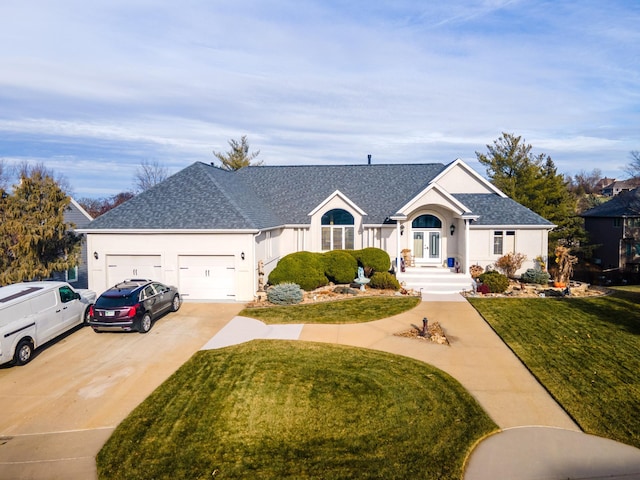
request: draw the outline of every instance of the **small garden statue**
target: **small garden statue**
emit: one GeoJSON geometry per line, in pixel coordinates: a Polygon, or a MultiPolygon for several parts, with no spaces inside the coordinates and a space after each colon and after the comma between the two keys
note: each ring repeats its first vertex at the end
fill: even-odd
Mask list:
{"type": "Polygon", "coordinates": [[[422,331],[420,335],[425,338],[429,337],[428,328],[428,321],[427,317],[424,317],[422,321],[423,323],[422,331]]]}
{"type": "Polygon", "coordinates": [[[361,291],[365,291],[365,285],[369,283],[371,279],[367,278],[366,279],[365,273],[363,267],[359,266],[358,269],[358,277],[353,281],[357,284],[360,285],[360,289],[361,291]]]}

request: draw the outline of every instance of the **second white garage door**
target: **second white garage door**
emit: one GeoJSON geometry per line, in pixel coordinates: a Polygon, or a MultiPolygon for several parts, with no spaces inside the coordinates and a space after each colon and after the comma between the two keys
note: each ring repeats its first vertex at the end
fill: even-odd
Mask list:
{"type": "Polygon", "coordinates": [[[191,300],[235,300],[235,261],[234,256],[181,255],[179,259],[179,290],[184,299],[191,300]]]}

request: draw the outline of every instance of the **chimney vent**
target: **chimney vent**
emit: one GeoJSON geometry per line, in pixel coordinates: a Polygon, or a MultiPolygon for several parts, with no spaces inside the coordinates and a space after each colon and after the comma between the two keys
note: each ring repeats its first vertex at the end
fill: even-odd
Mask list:
{"type": "Polygon", "coordinates": [[[368,154],[368,165],[371,165],[371,159],[372,155],[370,154],[368,154]]]}

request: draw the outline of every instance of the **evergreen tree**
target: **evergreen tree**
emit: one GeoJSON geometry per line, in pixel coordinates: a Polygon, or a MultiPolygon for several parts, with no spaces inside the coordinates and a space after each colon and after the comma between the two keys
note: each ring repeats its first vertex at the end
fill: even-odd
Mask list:
{"type": "Polygon", "coordinates": [[[533,155],[531,145],[525,143],[522,137],[505,133],[491,145],[487,145],[488,153],[475,152],[479,162],[486,167],[488,177],[493,184],[510,197],[558,226],[549,235],[550,254],[558,242],[575,247],[586,238],[582,219],[577,214],[577,200],[574,194],[570,191],[569,186],[563,175],[559,174],[550,156],[543,154],[533,155]]]}
{"type": "Polygon", "coordinates": [[[231,148],[231,150],[225,153],[217,152],[213,152],[216,157],[220,160],[222,169],[226,170],[233,171],[249,166],[259,166],[264,163],[261,161],[251,163],[259,155],[260,151],[249,153],[249,146],[247,136],[243,135],[239,141],[232,139],[228,142],[231,148]]]}
{"type": "Polygon", "coordinates": [[[19,184],[15,186],[12,194],[3,193],[0,203],[0,277],[0,285],[24,281],[46,279],[51,277],[52,273],[65,271],[77,265],[80,251],[80,237],[71,232],[74,225],[64,222],[64,213],[70,202],[69,198],[52,177],[36,169],[28,175],[22,174],[19,184]]]}

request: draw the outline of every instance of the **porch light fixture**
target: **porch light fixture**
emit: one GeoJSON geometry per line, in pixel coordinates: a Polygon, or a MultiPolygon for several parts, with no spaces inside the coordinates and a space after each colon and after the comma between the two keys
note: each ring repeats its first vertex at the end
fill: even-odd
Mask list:
{"type": "Polygon", "coordinates": [[[99,256],[97,252],[98,251],[94,251],[93,255],[96,260],[100,257],[99,256]]]}
{"type": "Polygon", "coordinates": [[[405,226],[404,224],[401,224],[400,229],[400,235],[403,235],[404,234],[405,226]]]}
{"type": "Polygon", "coordinates": [[[456,228],[454,224],[451,224],[450,229],[450,234],[453,235],[454,235],[455,230],[456,228]]]}
{"type": "Polygon", "coordinates": [[[242,260],[245,260],[245,253],[243,252],[241,252],[241,256],[240,254],[242,260]]]}

